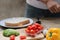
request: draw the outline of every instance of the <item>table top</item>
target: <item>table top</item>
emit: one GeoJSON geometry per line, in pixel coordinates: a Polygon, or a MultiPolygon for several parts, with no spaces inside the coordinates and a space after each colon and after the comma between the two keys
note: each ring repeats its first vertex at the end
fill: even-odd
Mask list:
{"type": "Polygon", "coordinates": [[[42,25],[44,25],[44,27],[48,27],[46,28],[51,27],[59,27],[60,29],[60,18],[48,18],[40,20],[42,21],[42,25]]]}
{"type": "MultiPolygon", "coordinates": [[[[45,28],[56,27],[60,27],[60,18],[43,18],[45,19],[41,19],[42,24],[45,28]]],[[[1,40],[6,40],[10,40],[8,38],[6,39],[6,37],[3,37],[2,34],[3,29],[6,29],[4,28],[0,28],[0,36],[1,40]]],[[[24,30],[19,31],[22,32],[22,35],[24,35],[24,33],[22,31],[24,30]]],[[[36,20],[37,19],[33,19],[35,23],[36,20]]],[[[15,30],[19,30],[21,29],[17,29],[15,30]]],[[[15,39],[18,40],[20,39],[15,39]]],[[[17,38],[17,37],[16,36],[16,38],[17,38]]]]}
{"type": "MultiPolygon", "coordinates": [[[[32,40],[33,39],[33,40],[37,40],[34,38],[41,39],[43,40],[44,36],[41,32],[39,35],[37,35],[34,37],[27,36],[26,31],[25,33],[25,28],[22,29],[17,29],[16,31],[20,33],[20,35],[16,37],[15,36],[15,40],[20,40],[20,36],[26,36],[26,40],[29,40],[27,39],[32,40]],[[42,39],[41,37],[42,35],[42,39]],[[32,38],[32,39],[31,39],[31,38],[32,38]]],[[[0,40],[10,40],[10,37],[4,37],[3,35],[3,31],[0,31],[0,40]]]]}

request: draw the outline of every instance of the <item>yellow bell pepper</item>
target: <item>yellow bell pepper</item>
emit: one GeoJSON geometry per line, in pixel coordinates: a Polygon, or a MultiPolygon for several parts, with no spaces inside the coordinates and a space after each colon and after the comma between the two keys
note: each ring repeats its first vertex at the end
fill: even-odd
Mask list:
{"type": "Polygon", "coordinates": [[[50,28],[46,34],[46,39],[49,40],[60,40],[60,28],[50,28]]]}

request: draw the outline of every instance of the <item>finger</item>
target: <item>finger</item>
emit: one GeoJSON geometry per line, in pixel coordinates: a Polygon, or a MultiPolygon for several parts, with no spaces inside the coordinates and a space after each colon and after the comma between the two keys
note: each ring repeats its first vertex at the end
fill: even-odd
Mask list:
{"type": "Polygon", "coordinates": [[[57,8],[55,4],[54,6],[51,7],[50,10],[52,13],[56,13],[57,9],[56,11],[57,8]]]}
{"type": "Polygon", "coordinates": [[[54,9],[52,8],[50,8],[51,12],[54,13],[54,9]]]}
{"type": "Polygon", "coordinates": [[[53,10],[49,9],[52,14],[53,12],[53,10]]]}
{"type": "Polygon", "coordinates": [[[49,9],[52,14],[53,12],[52,7],[49,8],[49,9]]]}
{"type": "Polygon", "coordinates": [[[56,13],[56,11],[54,7],[52,7],[51,10],[53,10],[53,13],[56,13]]]}
{"type": "Polygon", "coordinates": [[[60,5],[57,5],[57,12],[59,12],[60,10],[60,5]]]}
{"type": "Polygon", "coordinates": [[[60,6],[58,9],[58,12],[60,12],[60,6]]]}
{"type": "Polygon", "coordinates": [[[57,7],[55,7],[55,13],[59,12],[59,11],[57,7]]]}
{"type": "Polygon", "coordinates": [[[58,13],[60,10],[60,8],[55,9],[58,10],[56,12],[58,13]]]}
{"type": "Polygon", "coordinates": [[[60,12],[60,6],[58,9],[58,12],[60,12]]]}
{"type": "Polygon", "coordinates": [[[55,13],[59,12],[58,11],[58,8],[55,6],[55,13]]]}
{"type": "Polygon", "coordinates": [[[55,6],[55,5],[51,7],[52,12],[55,13],[56,13],[55,6]]]}
{"type": "Polygon", "coordinates": [[[60,6],[59,8],[59,13],[60,11],[60,6]]]}
{"type": "Polygon", "coordinates": [[[57,12],[57,8],[55,4],[53,7],[54,11],[55,14],[57,12]]]}

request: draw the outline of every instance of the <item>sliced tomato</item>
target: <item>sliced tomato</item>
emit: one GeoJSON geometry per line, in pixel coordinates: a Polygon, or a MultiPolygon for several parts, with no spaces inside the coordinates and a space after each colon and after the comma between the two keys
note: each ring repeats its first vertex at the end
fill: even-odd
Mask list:
{"type": "Polygon", "coordinates": [[[10,38],[10,40],[15,40],[15,35],[11,35],[10,38]]]}
{"type": "Polygon", "coordinates": [[[20,36],[20,39],[26,39],[26,36],[20,36]]]}

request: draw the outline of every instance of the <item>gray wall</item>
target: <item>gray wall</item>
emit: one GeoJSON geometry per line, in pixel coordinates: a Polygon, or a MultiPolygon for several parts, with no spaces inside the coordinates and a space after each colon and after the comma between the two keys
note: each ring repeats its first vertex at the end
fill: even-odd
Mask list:
{"type": "Polygon", "coordinates": [[[25,7],[24,9],[25,5],[25,0],[0,0],[0,20],[11,17],[19,17],[24,15],[24,11],[25,7]]]}

